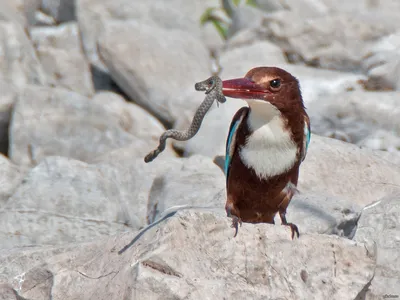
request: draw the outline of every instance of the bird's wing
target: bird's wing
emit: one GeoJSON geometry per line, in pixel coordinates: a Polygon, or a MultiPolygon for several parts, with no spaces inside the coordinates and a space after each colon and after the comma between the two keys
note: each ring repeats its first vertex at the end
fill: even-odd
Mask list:
{"type": "Polygon", "coordinates": [[[304,134],[303,145],[302,158],[302,162],[305,159],[310,141],[311,137],[310,121],[308,116],[306,115],[305,114],[304,123],[304,134]]]}
{"type": "Polygon", "coordinates": [[[235,142],[237,130],[244,118],[247,114],[249,109],[248,107],[242,107],[241,109],[237,111],[232,120],[229,130],[226,145],[226,151],[224,169],[225,174],[227,179],[228,179],[229,170],[232,158],[236,148],[236,144],[235,142]]]}

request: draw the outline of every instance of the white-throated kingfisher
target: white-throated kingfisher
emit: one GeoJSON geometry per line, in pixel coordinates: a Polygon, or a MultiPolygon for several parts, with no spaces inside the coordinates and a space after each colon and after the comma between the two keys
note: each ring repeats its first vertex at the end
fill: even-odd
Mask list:
{"type": "Polygon", "coordinates": [[[258,67],[252,69],[242,78],[227,80],[223,81],[223,94],[228,97],[238,98],[242,99],[248,103],[248,107],[241,108],[235,115],[231,123],[226,144],[225,169],[227,193],[227,201],[225,207],[228,216],[232,218],[232,225],[235,229],[235,237],[239,226],[242,222],[255,223],[274,223],[274,218],[278,211],[283,225],[290,226],[293,238],[295,232],[299,238],[299,231],[295,224],[286,222],[286,210],[295,192],[298,180],[300,165],[305,158],[310,138],[310,122],[304,106],[298,80],[289,73],[282,69],[274,67],[258,67]]]}

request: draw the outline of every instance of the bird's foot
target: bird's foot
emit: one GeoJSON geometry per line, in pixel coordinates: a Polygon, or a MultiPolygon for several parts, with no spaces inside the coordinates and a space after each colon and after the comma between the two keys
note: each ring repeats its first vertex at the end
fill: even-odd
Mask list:
{"type": "Polygon", "coordinates": [[[242,220],[238,217],[236,216],[232,216],[232,223],[231,228],[235,228],[235,232],[234,237],[236,237],[238,232],[238,229],[239,225],[242,226],[242,220]]]}
{"type": "Polygon", "coordinates": [[[299,237],[299,231],[297,225],[296,225],[292,223],[285,223],[287,224],[283,224],[281,225],[288,226],[291,228],[291,235],[293,241],[294,238],[294,234],[296,233],[298,239],[299,237]]]}

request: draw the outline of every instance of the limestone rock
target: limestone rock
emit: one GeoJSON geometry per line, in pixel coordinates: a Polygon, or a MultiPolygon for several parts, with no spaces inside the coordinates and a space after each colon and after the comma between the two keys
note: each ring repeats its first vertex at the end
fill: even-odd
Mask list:
{"type": "Polygon", "coordinates": [[[334,139],[324,138],[313,134],[306,159],[302,164],[300,168],[299,183],[298,187],[300,191],[316,192],[343,198],[355,203],[363,207],[387,195],[400,190],[400,165],[392,162],[389,155],[385,157],[381,156],[379,151],[374,151],[367,149],[361,149],[355,145],[343,142],[334,139]]]}
{"type": "Polygon", "coordinates": [[[45,256],[35,249],[25,249],[20,252],[1,252],[0,257],[0,265],[3,270],[3,282],[19,287],[15,278],[24,273],[24,280],[20,282],[19,296],[35,299],[51,286],[50,295],[55,299],[59,297],[109,299],[119,298],[156,299],[161,297],[165,299],[221,299],[225,298],[236,299],[294,298],[299,299],[355,299],[369,283],[374,273],[374,261],[368,256],[364,247],[350,240],[324,235],[304,235],[300,239],[291,241],[288,230],[281,227],[263,224],[259,225],[244,224],[241,229],[237,238],[232,238],[228,219],[215,213],[194,211],[180,212],[156,226],[151,226],[136,237],[132,234],[116,236],[95,242],[77,245],[73,247],[53,249],[44,248],[45,256]],[[134,238],[133,245],[120,255],[116,252],[130,242],[134,238]]]}
{"type": "MultiPolygon", "coordinates": [[[[206,49],[199,40],[182,30],[167,30],[135,22],[109,22],[99,41],[99,51],[113,78],[124,91],[136,102],[150,111],[163,121],[171,123],[182,113],[176,99],[182,91],[182,87],[194,86],[195,82],[204,80],[210,76],[208,69],[208,54],[206,49]],[[137,33],[132,36],[132,32],[137,33]]],[[[192,103],[197,107],[198,103],[192,103]]]]}
{"type": "Polygon", "coordinates": [[[87,96],[93,95],[94,89],[89,65],[82,51],[80,43],[79,30],[76,23],[71,22],[55,27],[34,27],[31,31],[31,36],[39,58],[42,64],[47,76],[53,85],[71,90],[87,96]]]}
{"type": "Polygon", "coordinates": [[[0,154],[0,210],[8,199],[13,193],[22,180],[25,174],[25,170],[11,163],[8,158],[0,154]]]}
{"type": "Polygon", "coordinates": [[[313,102],[307,109],[311,120],[313,131],[318,134],[326,136],[334,135],[339,132],[345,135],[348,142],[360,145],[370,145],[369,140],[373,141],[380,136],[379,131],[386,132],[385,137],[391,141],[384,146],[383,142],[375,146],[371,144],[372,148],[383,150],[396,150],[396,138],[400,133],[400,111],[398,107],[400,92],[376,92],[354,91],[326,97],[318,101],[313,102]]]}
{"type": "Polygon", "coordinates": [[[372,254],[376,256],[377,264],[374,278],[368,291],[366,299],[376,299],[385,295],[400,295],[400,238],[399,234],[400,230],[400,194],[389,195],[370,205],[364,208],[359,222],[357,231],[354,240],[368,245],[368,249],[372,254]]]}
{"type": "Polygon", "coordinates": [[[26,83],[42,85],[47,84],[45,73],[36,54],[31,42],[21,26],[16,23],[0,21],[0,53],[4,53],[0,57],[0,79],[11,82],[14,85],[18,87],[23,87],[26,83]]]}
{"type": "MultiPolygon", "coordinates": [[[[121,106],[121,115],[116,112],[112,113],[101,104],[91,100],[79,94],[61,89],[47,88],[40,88],[33,86],[28,86],[20,93],[18,101],[14,109],[10,131],[10,158],[16,163],[22,165],[38,164],[46,156],[58,155],[88,161],[99,155],[105,154],[115,149],[133,144],[137,147],[137,154],[143,157],[153,146],[153,142],[149,139],[154,139],[161,134],[163,130],[160,125],[156,125],[153,118],[146,119],[142,111],[135,116],[130,114],[140,110],[131,107],[132,105],[115,99],[117,106],[121,106]],[[139,134],[135,136],[136,132],[141,132],[142,128],[149,128],[148,137],[139,134]]],[[[109,102],[114,101],[111,96],[109,102]]]]}

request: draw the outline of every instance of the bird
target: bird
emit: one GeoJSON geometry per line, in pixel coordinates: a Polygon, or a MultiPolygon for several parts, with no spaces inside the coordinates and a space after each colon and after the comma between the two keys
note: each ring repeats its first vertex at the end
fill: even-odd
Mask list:
{"type": "Polygon", "coordinates": [[[294,194],[298,192],[297,187],[300,166],[306,156],[311,136],[310,120],[305,108],[298,79],[283,69],[276,67],[257,67],[252,69],[242,78],[224,80],[222,84],[222,92],[224,96],[241,99],[247,102],[248,106],[243,107],[237,111],[231,122],[226,142],[226,152],[224,166],[227,197],[225,208],[228,217],[232,218],[232,226],[235,230],[234,238],[243,222],[250,223],[268,223],[275,224],[274,219],[278,212],[282,224],[290,227],[292,240],[295,234],[300,237],[298,226],[286,220],[286,210],[294,194]]]}

